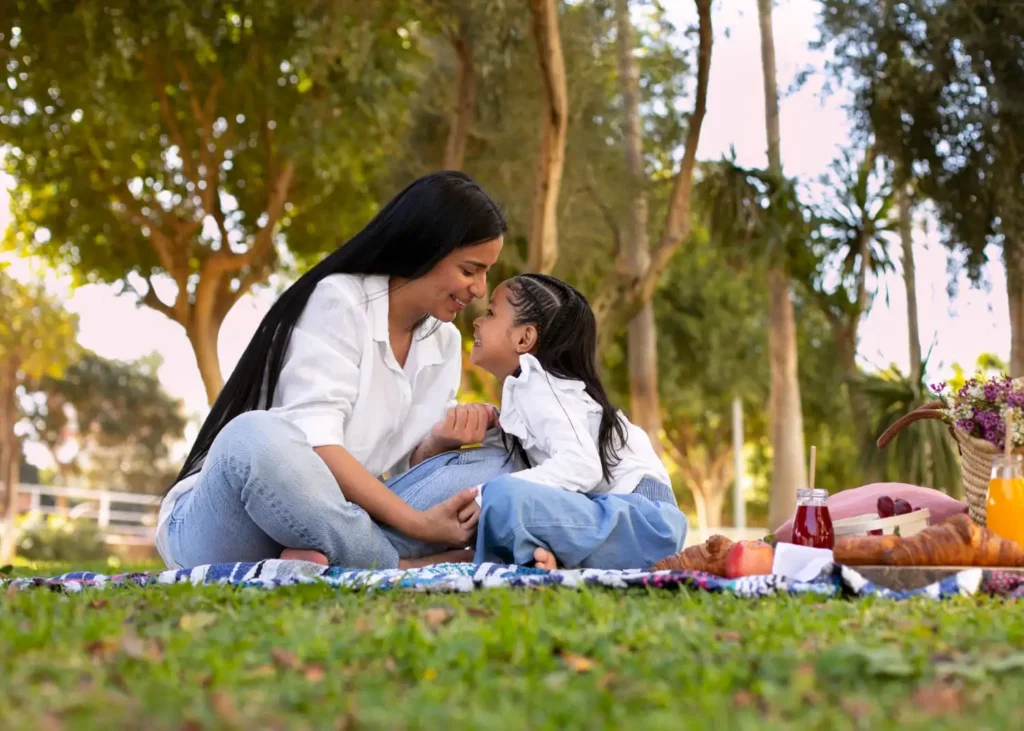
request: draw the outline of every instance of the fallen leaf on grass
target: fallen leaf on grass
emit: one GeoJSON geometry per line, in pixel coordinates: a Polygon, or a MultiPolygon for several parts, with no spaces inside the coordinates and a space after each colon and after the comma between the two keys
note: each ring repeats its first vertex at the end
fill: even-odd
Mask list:
{"type": "Polygon", "coordinates": [[[94,659],[108,660],[117,654],[121,648],[120,638],[114,637],[105,637],[98,640],[94,640],[85,644],[84,648],[89,655],[94,659]]]}
{"type": "Polygon", "coordinates": [[[179,619],[179,628],[185,631],[196,631],[204,629],[210,626],[216,622],[218,618],[218,614],[207,612],[199,612],[182,615],[179,619]]]}
{"type": "Polygon", "coordinates": [[[90,602],[88,606],[92,609],[102,609],[108,606],[108,599],[97,599],[90,602]]]}
{"type": "Polygon", "coordinates": [[[742,639],[742,635],[736,631],[716,631],[714,635],[715,639],[720,641],[737,642],[742,639]]]}
{"type": "Polygon", "coordinates": [[[743,708],[751,707],[755,704],[757,699],[754,693],[746,689],[742,689],[733,693],[733,702],[736,707],[743,708]]]}
{"type": "Polygon", "coordinates": [[[57,715],[50,713],[43,714],[38,720],[36,728],[42,731],[62,731],[65,727],[64,723],[57,715]]]}
{"type": "Polygon", "coordinates": [[[384,669],[390,673],[393,673],[397,671],[397,665],[395,661],[392,657],[385,657],[382,663],[384,669]]]}
{"type": "Polygon", "coordinates": [[[959,714],[963,711],[963,692],[955,686],[943,683],[934,683],[919,687],[914,693],[911,701],[914,706],[927,716],[936,717],[959,714]]]}
{"type": "Polygon", "coordinates": [[[609,688],[616,679],[616,673],[609,671],[605,671],[597,680],[595,685],[599,690],[603,691],[609,688]]]}
{"type": "Polygon", "coordinates": [[[255,666],[246,671],[246,678],[259,678],[275,676],[277,672],[276,668],[270,664],[260,664],[262,665],[255,666]]]}
{"type": "Polygon", "coordinates": [[[326,672],[325,667],[321,664],[311,664],[306,666],[303,672],[305,678],[308,682],[315,683],[322,682],[326,677],[326,672]]]}
{"type": "Polygon", "coordinates": [[[290,651],[277,647],[271,648],[271,655],[274,661],[280,668],[290,670],[298,670],[301,666],[301,662],[296,654],[290,651]]]}
{"type": "Polygon", "coordinates": [[[210,695],[210,704],[215,713],[221,721],[231,726],[239,726],[241,723],[241,715],[233,699],[226,693],[222,691],[213,691],[210,695]]]}
{"type": "Polygon", "coordinates": [[[429,609],[424,613],[423,617],[426,624],[430,629],[435,629],[451,621],[454,617],[454,611],[449,608],[438,607],[429,609]]]}
{"type": "Polygon", "coordinates": [[[870,718],[875,705],[866,699],[861,697],[853,696],[843,696],[840,700],[840,706],[845,713],[857,720],[864,720],[870,718]]]}
{"type": "Polygon", "coordinates": [[[466,608],[466,613],[472,616],[480,618],[488,618],[493,616],[493,612],[489,610],[474,607],[466,608]]]}
{"type": "Polygon", "coordinates": [[[578,673],[588,672],[594,669],[597,665],[596,661],[588,657],[568,652],[564,652],[560,655],[562,660],[568,668],[578,673]]]}

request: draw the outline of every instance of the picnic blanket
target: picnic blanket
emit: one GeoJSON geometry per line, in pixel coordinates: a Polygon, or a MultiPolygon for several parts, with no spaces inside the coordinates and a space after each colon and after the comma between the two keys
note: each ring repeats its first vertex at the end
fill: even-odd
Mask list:
{"type": "Polygon", "coordinates": [[[498,564],[444,564],[412,570],[354,570],[337,567],[326,567],[302,561],[267,560],[262,562],[218,564],[188,569],[108,575],[89,572],[74,572],[52,577],[17,577],[0,580],[0,587],[10,591],[38,588],[74,593],[84,590],[134,586],[152,588],[176,584],[219,584],[267,589],[304,584],[325,584],[332,587],[356,590],[403,590],[449,592],[467,592],[487,588],[530,587],[603,587],[612,589],[697,590],[730,594],[740,597],[811,594],[826,597],[874,597],[905,599],[917,596],[940,600],[956,596],[991,595],[1016,599],[1024,598],[1024,576],[1006,572],[970,569],[924,588],[908,591],[891,591],[869,582],[849,566],[832,565],[811,582],[801,582],[774,575],[729,580],[705,573],[688,571],[600,570],[545,570],[498,564]]]}

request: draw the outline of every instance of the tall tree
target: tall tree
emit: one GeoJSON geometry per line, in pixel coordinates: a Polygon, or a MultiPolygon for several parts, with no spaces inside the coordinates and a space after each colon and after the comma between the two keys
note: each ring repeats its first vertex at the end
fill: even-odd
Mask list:
{"type": "Polygon", "coordinates": [[[166,490],[180,466],[170,462],[172,444],[183,439],[186,422],[180,403],[165,392],[156,374],[162,361],[157,354],[136,362],[110,360],[86,351],[71,362],[60,377],[46,376],[34,387],[27,418],[32,438],[46,446],[54,458],[73,444],[75,457],[61,469],[65,478],[75,475],[87,484],[108,489],[157,494],[166,490]]]}
{"type": "Polygon", "coordinates": [[[823,199],[815,208],[814,249],[822,261],[816,269],[812,292],[832,328],[858,432],[866,431],[868,405],[861,388],[861,374],[856,362],[859,327],[874,298],[880,276],[894,268],[889,251],[894,227],[894,193],[884,161],[878,158],[870,147],[866,152],[860,155],[848,150],[832,163],[829,172],[820,180],[824,187],[823,199]]]}
{"type": "Polygon", "coordinates": [[[562,181],[568,126],[568,101],[565,65],[559,28],[559,0],[530,0],[533,34],[536,43],[543,87],[542,135],[537,158],[533,194],[532,219],[529,240],[529,256],[528,265],[531,271],[549,272],[554,268],[558,255],[557,210],[562,181]]]}
{"type": "MultiPolygon", "coordinates": [[[[769,345],[771,372],[770,420],[773,461],[771,502],[769,513],[769,527],[774,528],[791,516],[794,510],[796,491],[807,485],[800,388],[798,379],[797,336],[790,280],[782,259],[769,271],[769,345]]],[[[757,0],[760,32],[769,174],[779,182],[783,179],[780,145],[780,128],[774,42],[772,26],[772,0],[757,0]]]]}
{"type": "MultiPolygon", "coordinates": [[[[623,102],[626,184],[629,206],[626,229],[625,253],[628,270],[638,279],[650,265],[649,220],[646,167],[644,158],[640,106],[639,74],[635,57],[635,34],[628,0],[617,0],[616,9],[619,67],[619,80],[623,102]]],[[[627,348],[630,378],[631,414],[632,420],[649,434],[655,448],[660,450],[661,413],[658,396],[657,343],[653,306],[647,300],[627,324],[627,348]]]]}
{"type": "Polygon", "coordinates": [[[12,196],[14,223],[5,246],[74,270],[78,282],[122,282],[126,293],[181,325],[194,350],[210,402],[223,385],[216,343],[223,318],[239,298],[269,278],[286,246],[300,261],[338,245],[376,206],[368,184],[402,130],[403,98],[411,84],[407,62],[419,57],[407,31],[409,4],[262,0],[236,5],[207,0],[158,0],[141,6],[129,0],[89,0],[76,4],[19,2],[0,17],[0,56],[9,82],[0,88],[0,135],[10,147],[4,161],[16,184],[12,196]]]}
{"type": "Polygon", "coordinates": [[[898,226],[902,256],[902,269],[906,295],[908,334],[908,347],[910,367],[910,381],[915,384],[921,384],[923,377],[923,365],[919,327],[918,306],[916,286],[916,270],[914,257],[912,229],[913,223],[913,211],[912,194],[906,185],[897,185],[895,189],[895,198],[897,206],[898,226]]]}
{"type": "MultiPolygon", "coordinates": [[[[616,11],[620,86],[622,103],[628,205],[627,234],[617,252],[616,265],[598,286],[594,306],[599,325],[607,338],[621,322],[627,323],[630,372],[631,418],[647,432],[656,448],[660,445],[661,417],[657,386],[656,332],[651,301],[662,276],[675,254],[689,235],[692,182],[701,127],[705,113],[713,39],[710,0],[696,0],[698,19],[697,80],[693,111],[689,117],[681,164],[673,182],[667,205],[663,230],[655,252],[649,251],[649,205],[646,193],[649,183],[644,156],[640,106],[640,87],[635,52],[635,30],[630,16],[628,0],[617,0],[616,11]]],[[[612,221],[613,230],[620,231],[619,225],[612,221]]]]}
{"type": "Polygon", "coordinates": [[[1011,374],[1024,376],[1024,202],[1018,193],[1024,179],[1024,105],[1019,92],[1024,82],[1024,18],[1015,4],[989,0],[968,3],[951,0],[923,0],[872,2],[868,0],[824,0],[820,22],[822,41],[835,51],[831,64],[835,77],[854,93],[854,116],[861,131],[873,134],[883,149],[906,174],[895,181],[901,186],[911,182],[906,178],[913,173],[916,190],[935,205],[947,246],[965,253],[966,272],[979,282],[988,244],[1000,244],[1006,269],[1011,331],[1011,374]]]}
{"type": "Polygon", "coordinates": [[[21,444],[14,427],[19,418],[18,395],[25,387],[46,376],[59,376],[76,345],[77,318],[66,311],[38,284],[24,285],[0,269],[0,481],[4,483],[3,499],[4,510],[0,517],[0,564],[9,561],[14,552],[14,521],[17,505],[17,489],[20,479],[21,444]]]}

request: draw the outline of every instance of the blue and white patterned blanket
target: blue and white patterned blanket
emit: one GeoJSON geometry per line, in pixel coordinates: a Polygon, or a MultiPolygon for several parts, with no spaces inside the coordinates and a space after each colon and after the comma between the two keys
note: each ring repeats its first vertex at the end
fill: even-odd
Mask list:
{"type": "Polygon", "coordinates": [[[936,599],[984,594],[1024,599],[1024,578],[1017,574],[977,569],[968,570],[924,588],[911,591],[893,591],[876,586],[847,566],[832,566],[811,582],[798,582],[779,576],[762,576],[728,580],[701,572],[681,571],[650,572],[641,570],[567,570],[551,571],[495,564],[445,564],[413,570],[351,570],[296,561],[267,560],[255,563],[217,564],[190,569],[110,575],[87,572],[75,572],[53,577],[18,577],[0,580],[0,587],[12,591],[37,587],[74,593],[89,589],[131,586],[154,587],[175,584],[220,584],[267,589],[303,584],[325,584],[332,587],[362,590],[402,589],[420,591],[467,592],[483,588],[558,586],[573,588],[585,587],[668,589],[692,589],[731,594],[742,597],[807,594],[829,597],[853,597],[876,596],[898,599],[920,596],[936,599]]]}

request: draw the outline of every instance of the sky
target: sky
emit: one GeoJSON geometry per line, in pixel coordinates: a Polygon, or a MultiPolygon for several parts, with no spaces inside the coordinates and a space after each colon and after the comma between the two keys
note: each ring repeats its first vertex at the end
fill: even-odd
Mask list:
{"type": "MultiPolygon", "coordinates": [[[[954,302],[948,296],[947,253],[938,240],[934,223],[921,214],[913,229],[922,347],[926,353],[934,346],[928,374],[939,379],[955,361],[970,369],[980,353],[993,352],[1006,359],[1009,355],[1009,316],[1005,296],[1005,275],[998,260],[985,267],[987,289],[972,289],[964,278],[954,302]]],[[[817,38],[815,0],[778,0],[773,16],[779,90],[785,92],[803,68],[817,69],[801,89],[780,99],[781,151],[785,174],[811,180],[823,174],[840,149],[849,144],[850,125],[843,107],[848,98],[840,91],[832,95],[822,94],[824,53],[808,50],[808,44],[817,38]]],[[[757,14],[755,0],[720,0],[714,10],[715,36],[707,111],[698,152],[699,159],[716,159],[734,149],[740,165],[759,167],[766,166],[763,95],[757,14]]],[[[136,307],[130,298],[117,296],[113,287],[92,284],[71,292],[67,283],[51,275],[47,278],[53,290],[67,296],[67,307],[80,316],[80,343],[105,357],[132,360],[157,350],[165,358],[159,376],[168,393],[184,400],[187,413],[200,417],[207,411],[205,394],[192,352],[182,328],[155,311],[136,307]]],[[[906,371],[909,363],[905,290],[898,272],[881,281],[882,291],[862,325],[858,357],[863,367],[878,368],[894,363],[906,371]]],[[[275,295],[266,290],[241,299],[225,319],[218,345],[223,372],[228,375],[275,295]]],[[[692,4],[685,0],[669,0],[679,26],[696,20],[692,4]]],[[[9,220],[7,189],[11,180],[0,177],[0,232],[9,220]]],[[[11,268],[16,276],[30,276],[30,264],[18,261],[11,268]]]]}

